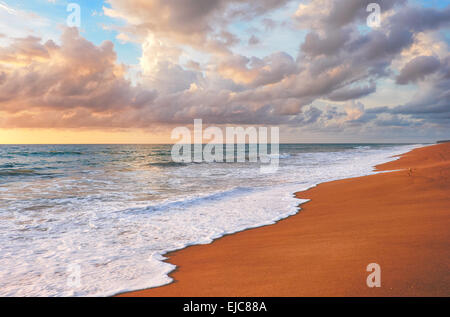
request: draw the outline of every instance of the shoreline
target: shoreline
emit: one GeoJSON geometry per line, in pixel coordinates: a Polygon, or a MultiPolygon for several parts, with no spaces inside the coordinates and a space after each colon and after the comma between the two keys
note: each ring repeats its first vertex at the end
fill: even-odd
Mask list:
{"type": "MultiPolygon", "coordinates": [[[[336,216],[316,209],[324,208],[321,204],[323,200],[315,193],[326,191],[329,197],[328,187],[341,186],[346,183],[363,182],[367,179],[375,177],[382,178],[404,173],[407,164],[420,166],[420,168],[427,168],[425,162],[410,160],[411,153],[434,152],[426,149],[439,147],[439,151],[448,153],[450,146],[446,143],[437,145],[426,145],[401,155],[398,159],[376,166],[373,170],[382,173],[321,183],[304,191],[294,193],[297,198],[310,200],[299,204],[299,212],[277,221],[274,224],[252,228],[223,236],[206,245],[195,245],[166,253],[164,261],[177,266],[169,275],[174,280],[170,283],[162,286],[136,291],[122,293],[115,296],[323,296],[389,296],[397,294],[393,288],[387,293],[382,289],[369,289],[365,284],[366,275],[365,266],[357,269],[348,261],[354,276],[350,280],[354,281],[356,277],[363,278],[356,294],[351,287],[320,287],[313,285],[306,287],[309,282],[327,279],[339,273],[342,268],[338,265],[328,267],[322,261],[325,257],[307,245],[308,241],[318,244],[312,230],[315,225],[321,225],[316,221],[323,222],[323,217],[336,216]],[[283,258],[283,249],[296,249],[293,258],[304,262],[302,273],[283,263],[274,261],[272,253],[275,252],[283,258]],[[302,291],[290,283],[282,283],[287,276],[289,280],[297,279],[302,291]],[[302,238],[298,243],[290,241],[287,246],[283,245],[284,239],[302,238]],[[295,222],[303,228],[296,233],[290,224],[295,222]],[[286,238],[286,232],[282,226],[288,228],[290,236],[286,238]],[[269,271],[280,276],[265,276],[269,271]],[[314,265],[325,268],[315,270],[314,265]],[[306,254],[302,257],[299,251],[306,254]],[[329,271],[334,271],[331,276],[329,271]],[[249,287],[253,282],[254,286],[249,287]]],[[[443,287],[438,287],[440,295],[449,296],[450,282],[446,280],[443,287]]],[[[322,245],[323,252],[332,244],[333,238],[322,245]]],[[[346,256],[356,255],[344,248],[339,252],[346,256]]],[[[445,259],[449,260],[449,249],[443,248],[445,259]]],[[[436,159],[436,155],[431,159],[425,154],[426,164],[436,159]]],[[[350,247],[359,247],[354,240],[350,239],[350,247]]],[[[445,223],[449,223],[449,213],[444,214],[445,223]]],[[[333,221],[324,222],[333,230],[333,221]]],[[[354,212],[343,220],[348,220],[355,216],[354,212]]],[[[319,237],[325,228],[317,228],[319,237]]],[[[414,295],[413,293],[402,290],[401,294],[414,295]]],[[[433,295],[429,291],[421,296],[433,295]]],[[[369,217],[360,221],[373,220],[369,217]]],[[[449,163],[446,157],[445,164],[449,163]]]]}

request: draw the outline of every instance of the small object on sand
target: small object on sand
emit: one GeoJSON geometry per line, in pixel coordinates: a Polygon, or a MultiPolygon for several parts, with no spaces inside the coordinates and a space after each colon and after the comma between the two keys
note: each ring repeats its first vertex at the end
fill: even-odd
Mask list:
{"type": "Polygon", "coordinates": [[[412,168],[409,168],[408,171],[408,175],[411,176],[412,176],[412,168]]]}

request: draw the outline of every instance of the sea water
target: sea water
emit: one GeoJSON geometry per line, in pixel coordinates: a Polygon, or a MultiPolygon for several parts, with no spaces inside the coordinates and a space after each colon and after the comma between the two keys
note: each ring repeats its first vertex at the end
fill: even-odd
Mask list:
{"type": "Polygon", "coordinates": [[[280,144],[280,168],[273,174],[261,174],[259,163],[174,163],[171,158],[171,145],[0,145],[0,296],[107,296],[126,291],[158,286],[172,282],[168,274],[176,267],[163,261],[165,253],[195,244],[206,244],[223,235],[270,224],[299,212],[298,205],[306,200],[295,199],[294,193],[327,181],[372,174],[374,165],[393,160],[393,156],[406,152],[420,145],[386,144],[280,144]]]}

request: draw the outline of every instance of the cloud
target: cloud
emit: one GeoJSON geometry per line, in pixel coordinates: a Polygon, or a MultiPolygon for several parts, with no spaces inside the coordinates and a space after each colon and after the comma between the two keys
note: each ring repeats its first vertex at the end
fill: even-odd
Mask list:
{"type": "Polygon", "coordinates": [[[256,57],[248,58],[244,56],[233,56],[223,61],[219,62],[217,69],[218,73],[222,75],[222,77],[230,79],[239,84],[243,84],[255,87],[267,85],[279,82],[288,76],[298,72],[298,68],[293,58],[289,55],[282,52],[278,52],[264,58],[260,59],[256,57]]]}
{"type": "MultiPolygon", "coordinates": [[[[320,31],[336,29],[346,26],[352,23],[365,22],[367,17],[366,9],[369,4],[375,2],[371,0],[348,0],[344,1],[328,0],[315,0],[304,3],[300,3],[295,14],[296,21],[301,28],[307,29],[320,30],[320,31]]],[[[387,13],[396,6],[403,5],[407,0],[385,0],[380,2],[376,2],[380,5],[381,11],[385,14],[387,13]]]]}
{"type": "Polygon", "coordinates": [[[410,6],[398,11],[395,15],[395,19],[390,19],[389,23],[396,27],[400,27],[408,29],[415,32],[422,32],[450,26],[450,6],[445,7],[441,10],[437,10],[433,8],[414,7],[410,6]]]}
{"type": "Polygon", "coordinates": [[[345,44],[350,38],[350,29],[337,29],[326,33],[325,38],[321,38],[319,34],[315,32],[308,33],[303,44],[301,46],[302,52],[309,56],[313,56],[326,55],[336,54],[345,44]]]}
{"type": "MultiPolygon", "coordinates": [[[[5,127],[98,127],[140,128],[191,124],[194,118],[202,118],[206,124],[254,124],[283,125],[328,133],[368,131],[383,129],[382,133],[403,127],[434,129],[442,129],[449,124],[450,59],[446,42],[439,32],[448,27],[449,7],[442,9],[413,7],[400,0],[382,1],[382,23],[378,29],[368,29],[365,23],[367,1],[319,0],[301,3],[292,17],[305,35],[296,56],[274,47],[271,52],[244,55],[242,47],[249,49],[261,41],[251,32],[243,36],[229,26],[234,22],[259,21],[259,28],[283,32],[284,22],[270,14],[290,1],[200,0],[166,0],[133,1],[110,0],[104,10],[107,16],[125,20],[126,25],[120,28],[119,38],[124,41],[132,40],[141,44],[143,50],[135,86],[127,78],[128,67],[118,63],[113,43],[106,41],[98,46],[86,40],[74,29],[66,29],[59,42],[45,41],[37,36],[15,37],[9,44],[0,48],[0,126],[5,127]],[[407,89],[409,84],[417,86],[409,101],[390,108],[377,102],[377,86],[380,81],[392,83],[393,89],[407,89]]],[[[267,43],[260,43],[258,50],[267,43]]]]}
{"type": "Polygon", "coordinates": [[[432,56],[418,56],[405,65],[396,79],[396,82],[401,85],[407,84],[411,82],[415,82],[419,80],[423,80],[426,76],[435,72],[439,69],[440,65],[440,61],[436,58],[432,56]]]}
{"type": "Polygon", "coordinates": [[[9,47],[0,49],[0,72],[4,78],[0,85],[0,95],[1,111],[13,114],[24,112],[55,111],[63,114],[67,112],[71,113],[77,109],[84,109],[98,114],[112,111],[123,111],[126,107],[139,108],[156,97],[155,91],[131,86],[129,81],[124,78],[125,70],[124,66],[116,64],[116,55],[113,49],[113,44],[107,41],[98,46],[94,45],[81,37],[76,29],[66,29],[61,38],[61,45],[56,45],[52,40],[42,44],[38,38],[32,37],[15,40],[9,47]]]}
{"type": "Polygon", "coordinates": [[[253,35],[249,38],[248,43],[250,45],[256,45],[260,43],[260,39],[254,35],[253,35]]]}
{"type": "Polygon", "coordinates": [[[157,64],[150,75],[144,75],[144,85],[157,89],[159,93],[168,94],[179,92],[190,88],[194,84],[199,84],[203,79],[202,73],[198,71],[186,70],[177,64],[164,61],[157,64]]]}
{"type": "Polygon", "coordinates": [[[37,36],[39,32],[46,30],[50,27],[51,23],[48,19],[29,11],[18,9],[10,5],[0,1],[0,28],[4,34],[11,38],[24,37],[28,36],[32,34],[37,36]],[[28,23],[24,23],[25,20],[28,23]]]}
{"type": "Polygon", "coordinates": [[[338,90],[335,91],[328,96],[328,99],[334,101],[341,101],[352,100],[356,99],[361,98],[375,92],[376,90],[376,86],[373,82],[371,84],[363,86],[351,87],[338,90]]]}
{"type": "Polygon", "coordinates": [[[244,0],[149,0],[145,1],[137,0],[108,0],[109,6],[103,6],[104,14],[109,17],[123,19],[129,24],[128,30],[139,34],[144,38],[150,33],[158,36],[162,41],[167,41],[171,43],[190,45],[200,50],[221,51],[227,51],[229,46],[236,42],[229,39],[235,37],[225,29],[234,19],[247,20],[266,13],[285,4],[292,0],[262,0],[258,1],[244,0]]]}

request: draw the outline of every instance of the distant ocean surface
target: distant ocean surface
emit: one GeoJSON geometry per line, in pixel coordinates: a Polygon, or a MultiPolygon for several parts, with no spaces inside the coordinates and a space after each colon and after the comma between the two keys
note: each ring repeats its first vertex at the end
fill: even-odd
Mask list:
{"type": "Polygon", "coordinates": [[[327,181],[372,174],[374,165],[393,160],[392,156],[404,153],[420,145],[352,144],[281,144],[280,149],[280,168],[273,174],[260,174],[259,163],[195,163],[183,164],[171,162],[171,145],[58,145],[0,146],[0,296],[106,296],[128,291],[166,284],[171,281],[167,274],[174,269],[173,265],[162,262],[164,253],[194,244],[204,244],[224,235],[249,228],[270,224],[298,212],[297,205],[303,201],[294,198],[294,193],[327,181]],[[67,283],[75,266],[80,270],[79,284],[67,283]]]}

